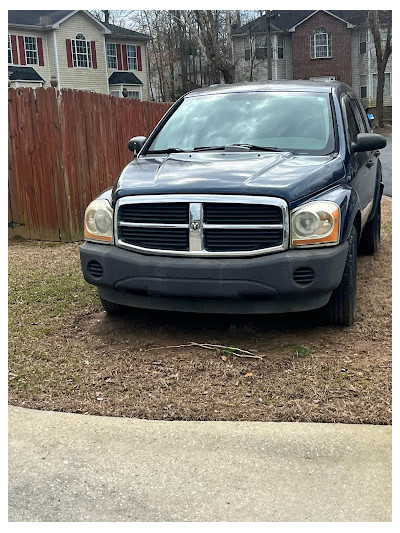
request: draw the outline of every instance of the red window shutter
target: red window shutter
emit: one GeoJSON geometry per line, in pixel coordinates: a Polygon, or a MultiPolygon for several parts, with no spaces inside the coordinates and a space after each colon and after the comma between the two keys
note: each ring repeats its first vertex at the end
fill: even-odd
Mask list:
{"type": "Polygon", "coordinates": [[[38,55],[39,62],[39,66],[44,66],[43,46],[42,42],[42,38],[38,37],[37,39],[38,55]]]}
{"type": "Polygon", "coordinates": [[[127,46],[126,45],[122,45],[122,56],[123,68],[124,70],[128,70],[127,50],[127,46]]]}
{"type": "Polygon", "coordinates": [[[72,55],[71,40],[69,39],[66,40],[66,45],[67,61],[68,67],[73,67],[72,55]]]}
{"type": "Polygon", "coordinates": [[[91,47],[92,63],[93,69],[97,69],[97,61],[96,46],[95,41],[91,41],[91,47]]]}
{"type": "Polygon", "coordinates": [[[22,65],[26,65],[25,54],[25,48],[24,37],[22,36],[18,36],[18,40],[20,53],[20,64],[22,65]]]}
{"type": "Polygon", "coordinates": [[[142,71],[142,67],[141,52],[141,46],[138,45],[137,48],[137,55],[138,71],[142,71]]]}
{"type": "Polygon", "coordinates": [[[13,64],[18,65],[19,63],[18,55],[17,40],[15,35],[11,35],[11,40],[12,56],[13,64]]]}
{"type": "Polygon", "coordinates": [[[117,66],[118,70],[122,70],[121,50],[121,45],[119,44],[116,45],[117,49],[117,66]]]}

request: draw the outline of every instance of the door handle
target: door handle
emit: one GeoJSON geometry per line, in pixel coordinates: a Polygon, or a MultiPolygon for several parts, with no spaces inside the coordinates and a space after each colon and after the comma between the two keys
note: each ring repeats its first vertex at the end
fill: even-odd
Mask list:
{"type": "Polygon", "coordinates": [[[374,161],[370,159],[369,159],[366,164],[367,169],[368,168],[370,168],[374,165],[374,161]]]}

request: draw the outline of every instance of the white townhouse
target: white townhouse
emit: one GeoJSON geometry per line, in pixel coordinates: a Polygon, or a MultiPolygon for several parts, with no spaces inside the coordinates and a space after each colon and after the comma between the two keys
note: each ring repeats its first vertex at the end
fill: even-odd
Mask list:
{"type": "Polygon", "coordinates": [[[149,81],[147,43],[152,39],[147,35],[108,23],[101,22],[86,10],[64,11],[35,11],[17,10],[8,12],[8,68],[9,86],[14,87],[48,87],[52,85],[60,89],[75,89],[103,93],[121,97],[125,96],[142,100],[149,100],[149,81]]]}

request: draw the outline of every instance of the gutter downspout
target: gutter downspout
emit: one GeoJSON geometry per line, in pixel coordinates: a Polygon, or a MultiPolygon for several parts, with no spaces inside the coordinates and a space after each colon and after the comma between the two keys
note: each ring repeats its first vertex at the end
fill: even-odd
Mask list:
{"type": "Polygon", "coordinates": [[[107,58],[106,45],[106,37],[104,33],[103,36],[103,45],[105,60],[105,66],[106,78],[107,94],[110,95],[109,77],[108,68],[107,58]]]}
{"type": "Polygon", "coordinates": [[[59,90],[61,90],[61,83],[59,65],[58,56],[57,43],[56,34],[56,30],[53,30],[54,38],[55,57],[56,63],[56,71],[58,83],[59,90]]]}
{"type": "MultiPolygon", "coordinates": [[[[146,60],[147,74],[147,100],[150,101],[150,94],[152,91],[151,92],[150,81],[150,64],[148,50],[148,42],[146,42],[145,45],[146,60]]],[[[141,100],[143,100],[143,90],[142,92],[142,96],[141,100]]]]}

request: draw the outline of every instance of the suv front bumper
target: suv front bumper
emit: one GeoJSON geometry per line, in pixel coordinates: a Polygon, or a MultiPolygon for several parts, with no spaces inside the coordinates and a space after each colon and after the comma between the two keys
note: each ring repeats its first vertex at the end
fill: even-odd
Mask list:
{"type": "Polygon", "coordinates": [[[256,314],[304,311],[322,307],[328,302],[332,292],[341,281],[346,260],[348,247],[347,241],[337,246],[316,249],[292,250],[251,258],[199,258],[146,255],[108,245],[85,242],[80,249],[82,269],[86,281],[98,287],[99,295],[110,302],[133,307],[175,311],[209,313],[243,313],[256,314]]]}

